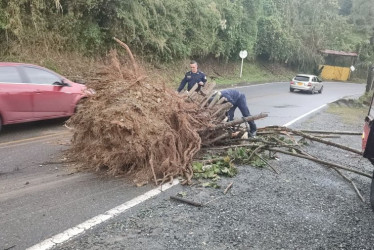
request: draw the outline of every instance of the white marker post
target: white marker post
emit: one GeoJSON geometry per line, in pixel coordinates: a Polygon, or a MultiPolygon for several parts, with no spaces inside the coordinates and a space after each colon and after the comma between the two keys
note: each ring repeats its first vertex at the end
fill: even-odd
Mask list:
{"type": "Polygon", "coordinates": [[[241,67],[240,74],[240,78],[242,77],[243,63],[244,58],[246,58],[248,54],[246,50],[242,50],[244,51],[240,51],[239,55],[241,59],[242,57],[241,67]]]}

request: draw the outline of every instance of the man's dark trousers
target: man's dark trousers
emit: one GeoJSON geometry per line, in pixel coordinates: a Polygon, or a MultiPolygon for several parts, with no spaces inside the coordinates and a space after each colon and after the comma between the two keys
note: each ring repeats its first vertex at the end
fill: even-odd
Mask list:
{"type": "MultiPolygon", "coordinates": [[[[240,95],[237,99],[235,103],[232,103],[233,105],[228,112],[229,120],[232,121],[234,117],[234,115],[236,108],[240,108],[239,109],[241,112],[243,117],[246,117],[251,116],[251,115],[246,102],[246,98],[244,94],[240,93],[240,95]]],[[[256,131],[257,130],[256,123],[255,125],[254,121],[249,121],[250,131],[252,133],[256,131]]]]}

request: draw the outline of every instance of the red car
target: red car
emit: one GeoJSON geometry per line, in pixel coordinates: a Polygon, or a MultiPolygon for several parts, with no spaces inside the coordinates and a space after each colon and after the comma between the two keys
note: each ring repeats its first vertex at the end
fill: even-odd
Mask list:
{"type": "Polygon", "coordinates": [[[74,112],[77,104],[82,98],[86,97],[87,89],[84,85],[75,83],[52,71],[42,67],[34,65],[20,63],[0,62],[0,130],[2,125],[18,123],[71,116],[74,112]]]}

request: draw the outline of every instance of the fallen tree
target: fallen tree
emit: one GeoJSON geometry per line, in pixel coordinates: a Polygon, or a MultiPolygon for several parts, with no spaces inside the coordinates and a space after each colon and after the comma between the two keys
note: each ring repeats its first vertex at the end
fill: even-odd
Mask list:
{"type": "Polygon", "coordinates": [[[131,64],[121,62],[115,50],[111,51],[110,60],[107,66],[98,72],[100,76],[92,81],[90,85],[97,93],[89,97],[74,116],[68,122],[68,126],[72,128],[74,133],[69,156],[72,160],[78,162],[81,169],[89,169],[97,171],[104,168],[111,175],[125,174],[130,175],[139,186],[152,179],[157,184],[171,180],[176,176],[183,176],[189,183],[193,176],[191,163],[195,155],[200,149],[201,145],[227,133],[225,128],[220,125],[230,104],[217,100],[208,104],[208,99],[212,96],[214,84],[208,84],[203,91],[197,92],[193,90],[180,95],[160,82],[147,78],[146,74],[136,63],[127,45],[116,39],[119,44],[126,49],[131,59],[131,64]]]}
{"type": "MultiPolygon", "coordinates": [[[[295,137],[312,140],[355,153],[360,155],[360,151],[309,134],[328,134],[328,131],[298,131],[283,127],[268,127],[257,130],[259,137],[247,139],[247,127],[242,125],[248,121],[266,118],[267,114],[260,114],[244,118],[237,119],[231,122],[225,122],[226,113],[232,105],[214,97],[214,83],[208,83],[201,91],[196,91],[197,84],[191,91],[180,94],[169,88],[162,82],[147,78],[146,74],[136,63],[128,47],[120,41],[116,39],[119,44],[126,49],[132,62],[120,62],[115,49],[111,52],[109,65],[98,72],[100,77],[93,80],[89,86],[96,90],[96,94],[89,97],[79,110],[68,122],[74,133],[69,154],[70,158],[79,163],[80,168],[97,171],[103,169],[113,175],[125,174],[131,177],[137,185],[143,185],[152,179],[156,185],[171,180],[177,176],[181,176],[185,179],[183,183],[191,183],[194,173],[192,166],[193,160],[207,161],[200,156],[209,149],[212,153],[231,148],[246,148],[247,160],[257,159],[278,174],[278,170],[271,165],[267,158],[263,156],[264,152],[277,152],[311,160],[333,168],[348,180],[340,171],[349,171],[367,177],[372,175],[356,169],[325,161],[309,155],[302,150],[300,143],[295,137]],[[288,143],[281,139],[280,135],[288,137],[288,143]]],[[[341,134],[356,134],[345,131],[341,134]]],[[[338,130],[333,132],[334,135],[339,134],[338,130]]]]}

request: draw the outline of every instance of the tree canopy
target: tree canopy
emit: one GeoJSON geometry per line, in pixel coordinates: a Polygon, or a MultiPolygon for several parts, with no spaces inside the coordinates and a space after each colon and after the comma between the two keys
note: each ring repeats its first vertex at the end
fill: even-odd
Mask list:
{"type": "Polygon", "coordinates": [[[136,53],[150,61],[159,62],[169,62],[177,59],[213,57],[228,60],[237,56],[240,50],[247,50],[251,59],[259,57],[266,60],[285,63],[301,68],[310,68],[324,60],[318,51],[322,49],[353,51],[362,53],[361,62],[373,62],[374,18],[374,5],[371,0],[198,0],[74,0],[0,0],[0,46],[3,54],[16,53],[18,46],[43,47],[55,50],[69,50],[81,52],[87,55],[96,54],[104,54],[113,44],[112,37],[115,36],[127,43],[136,53]]]}

